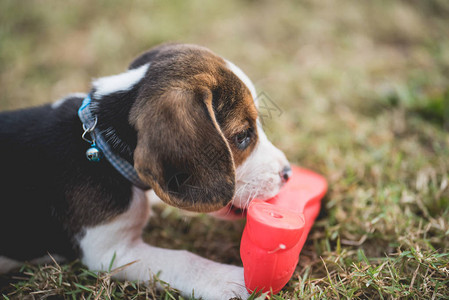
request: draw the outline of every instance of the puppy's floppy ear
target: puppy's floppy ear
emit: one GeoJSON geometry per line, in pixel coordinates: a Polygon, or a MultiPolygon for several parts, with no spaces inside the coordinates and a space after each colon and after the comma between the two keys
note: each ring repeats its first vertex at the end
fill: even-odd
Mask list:
{"type": "Polygon", "coordinates": [[[235,173],[234,164],[230,148],[216,120],[212,106],[212,92],[206,88],[199,88],[195,91],[178,88],[163,92],[161,96],[148,99],[139,105],[131,112],[138,132],[138,142],[134,155],[135,167],[140,177],[151,185],[159,197],[169,204],[188,210],[204,212],[214,211],[224,206],[231,201],[235,191],[235,173]]]}

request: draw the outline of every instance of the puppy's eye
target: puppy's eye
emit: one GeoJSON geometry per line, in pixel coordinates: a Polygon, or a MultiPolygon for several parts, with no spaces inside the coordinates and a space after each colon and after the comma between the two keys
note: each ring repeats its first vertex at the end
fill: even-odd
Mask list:
{"type": "Polygon", "coordinates": [[[247,148],[251,140],[251,129],[247,129],[247,130],[242,131],[235,135],[234,137],[234,141],[238,149],[243,150],[247,148]]]}

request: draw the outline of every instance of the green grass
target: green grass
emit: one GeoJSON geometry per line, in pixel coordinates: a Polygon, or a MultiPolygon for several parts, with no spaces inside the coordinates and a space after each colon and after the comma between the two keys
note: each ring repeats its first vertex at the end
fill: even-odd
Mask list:
{"type": "MultiPolygon", "coordinates": [[[[282,110],[282,115],[273,115],[266,125],[266,131],[273,142],[286,153],[290,161],[324,174],[328,180],[330,189],[323,203],[323,210],[310,234],[293,277],[276,299],[449,299],[449,3],[444,0],[420,1],[304,1],[300,2],[250,1],[130,1],[125,4],[117,1],[0,1],[0,109],[13,109],[53,101],[71,92],[88,91],[91,78],[122,72],[136,54],[161,42],[176,41],[202,44],[236,63],[253,79],[259,91],[265,92],[282,110]]],[[[129,282],[117,282],[107,273],[97,275],[87,271],[78,261],[60,265],[29,266],[0,277],[0,295],[7,299],[59,298],[76,299],[179,299],[179,295],[166,285],[163,291],[129,282]]],[[[202,216],[185,216],[174,209],[158,208],[143,236],[150,243],[163,247],[187,249],[216,261],[240,265],[239,244],[244,222],[229,223],[202,216]]],[[[151,281],[158,282],[157,275],[151,281]]]]}

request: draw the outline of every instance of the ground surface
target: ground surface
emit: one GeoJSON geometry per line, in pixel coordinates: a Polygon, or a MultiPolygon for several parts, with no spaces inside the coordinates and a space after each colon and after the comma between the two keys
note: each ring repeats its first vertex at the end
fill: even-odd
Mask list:
{"type": "MultiPolygon", "coordinates": [[[[177,41],[202,44],[233,61],[251,77],[257,86],[279,109],[270,115],[264,110],[266,131],[277,146],[285,151],[290,161],[324,174],[329,181],[330,189],[323,205],[323,212],[312,230],[293,278],[278,298],[329,299],[351,298],[360,299],[449,299],[449,3],[444,0],[422,1],[233,1],[127,1],[7,1],[0,1],[0,109],[13,109],[53,101],[71,92],[88,91],[91,78],[122,72],[133,57],[148,48],[162,42],[177,41]]],[[[0,295],[7,299],[59,298],[86,299],[112,298],[116,299],[179,298],[176,292],[167,287],[163,293],[131,283],[120,283],[110,279],[108,274],[96,275],[86,271],[78,261],[58,266],[25,267],[18,272],[0,277],[0,295]]],[[[217,261],[240,264],[238,248],[244,222],[229,223],[214,220],[206,216],[186,217],[171,209],[159,209],[144,235],[147,240],[159,246],[188,249],[217,261]]]]}

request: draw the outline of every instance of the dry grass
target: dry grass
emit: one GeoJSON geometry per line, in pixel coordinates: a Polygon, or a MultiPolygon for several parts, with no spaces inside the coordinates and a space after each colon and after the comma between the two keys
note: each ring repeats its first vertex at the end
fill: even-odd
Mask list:
{"type": "MultiPolygon", "coordinates": [[[[283,111],[282,115],[273,117],[265,127],[268,134],[293,162],[320,172],[329,179],[330,189],[323,205],[322,215],[312,230],[294,276],[278,298],[333,299],[347,298],[366,299],[449,299],[449,4],[444,0],[420,1],[330,1],[276,2],[272,1],[166,2],[136,0],[124,4],[117,1],[37,1],[33,2],[5,1],[0,2],[0,109],[12,109],[53,101],[69,92],[88,91],[91,78],[121,72],[132,58],[144,50],[161,42],[176,41],[202,44],[235,62],[251,77],[260,91],[264,91],[283,111]]],[[[114,282],[107,274],[93,275],[76,262],[59,266],[26,267],[17,273],[1,277],[0,294],[9,299],[54,297],[80,299],[113,299],[180,298],[168,287],[162,292],[128,283],[114,282]]],[[[163,209],[151,220],[145,235],[146,240],[160,246],[188,249],[217,261],[240,264],[238,248],[243,222],[226,223],[203,216],[194,218],[181,216],[177,211],[163,209]]]]}

